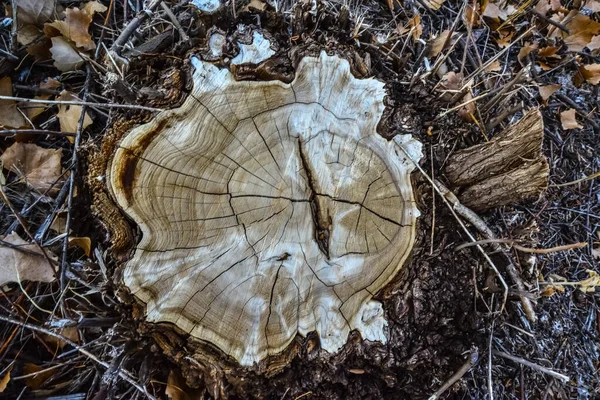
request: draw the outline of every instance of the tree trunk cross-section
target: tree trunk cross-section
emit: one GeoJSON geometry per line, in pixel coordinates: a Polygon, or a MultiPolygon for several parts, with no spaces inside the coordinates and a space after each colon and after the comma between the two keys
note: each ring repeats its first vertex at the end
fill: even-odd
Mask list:
{"type": "Polygon", "coordinates": [[[415,240],[416,208],[409,177],[414,166],[400,146],[416,160],[420,158],[421,144],[405,135],[388,142],[375,132],[383,110],[384,84],[373,79],[359,80],[352,76],[347,61],[321,53],[321,57],[303,59],[291,84],[279,82],[235,82],[230,72],[193,58],[195,88],[180,108],[160,113],[155,119],[126,133],[107,170],[109,187],[119,206],[139,225],[143,237],[123,269],[124,284],[147,306],[148,321],[173,323],[194,337],[213,344],[246,366],[282,351],[298,333],[303,335],[317,330],[323,349],[334,353],[345,344],[350,330],[358,329],[364,339],[385,341],[383,308],[371,297],[390,281],[406,261],[415,240]]]}

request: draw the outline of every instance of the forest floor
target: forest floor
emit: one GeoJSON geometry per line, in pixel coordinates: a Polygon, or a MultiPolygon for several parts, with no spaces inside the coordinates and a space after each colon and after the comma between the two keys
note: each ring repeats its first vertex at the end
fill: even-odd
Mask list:
{"type": "MultiPolygon", "coordinates": [[[[142,1],[18,0],[4,4],[0,48],[0,149],[3,166],[0,183],[0,398],[104,399],[161,398],[186,399],[211,398],[221,393],[232,398],[307,399],[426,399],[435,394],[447,399],[591,399],[600,397],[600,298],[597,293],[600,282],[600,92],[600,2],[596,0],[471,1],[436,0],[376,1],[305,1],[298,4],[240,0],[228,2],[211,15],[184,1],[147,1],[150,11],[142,11],[142,1]],[[289,79],[301,56],[325,50],[347,58],[357,78],[375,77],[385,82],[388,92],[385,120],[378,128],[385,137],[409,132],[424,143],[423,171],[445,183],[444,168],[449,157],[458,150],[488,141],[531,109],[540,109],[544,124],[543,152],[550,166],[549,187],[539,197],[480,212],[479,216],[498,238],[513,240],[534,252],[505,247],[527,289],[519,292],[507,276],[504,258],[496,266],[509,285],[507,302],[503,302],[503,288],[476,247],[456,248],[471,241],[456,218],[420,171],[412,176],[421,215],[418,240],[410,263],[393,283],[380,294],[389,323],[387,344],[363,343],[355,332],[339,355],[297,356],[275,376],[238,375],[210,383],[210,377],[185,382],[172,354],[165,354],[159,342],[162,334],[143,321],[143,311],[122,301],[121,291],[112,275],[118,263],[110,254],[110,238],[94,212],[87,164],[112,126],[124,120],[144,120],[157,108],[175,107],[189,90],[190,55],[211,58],[207,37],[218,31],[227,38],[222,54],[209,60],[227,68],[251,29],[263,31],[275,52],[268,73],[256,66],[240,73],[244,79],[289,79]],[[521,296],[534,302],[535,323],[520,305],[521,296]]],[[[482,238],[468,221],[463,221],[478,240],[482,238]]],[[[482,245],[487,254],[493,253],[492,246],[482,245]]]]}

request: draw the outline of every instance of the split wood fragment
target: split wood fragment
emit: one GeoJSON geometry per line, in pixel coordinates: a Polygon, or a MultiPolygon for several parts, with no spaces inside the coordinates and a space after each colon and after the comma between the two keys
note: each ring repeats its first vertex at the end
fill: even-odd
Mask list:
{"type": "Polygon", "coordinates": [[[516,123],[510,126],[488,142],[471,147],[457,152],[449,158],[445,173],[452,185],[461,189],[457,194],[464,205],[475,210],[484,210],[520,201],[537,196],[548,187],[549,166],[541,151],[543,136],[543,124],[541,115],[538,110],[532,110],[516,123]]]}

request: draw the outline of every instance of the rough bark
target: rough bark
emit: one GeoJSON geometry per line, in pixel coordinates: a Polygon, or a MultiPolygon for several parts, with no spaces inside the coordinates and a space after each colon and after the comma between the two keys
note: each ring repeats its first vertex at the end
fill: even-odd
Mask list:
{"type": "Polygon", "coordinates": [[[457,152],[450,157],[444,173],[454,187],[460,187],[458,196],[463,204],[476,210],[483,210],[520,201],[537,196],[547,187],[548,183],[549,166],[541,151],[543,136],[543,122],[539,110],[531,110],[521,120],[507,128],[488,142],[474,146],[457,152]]]}

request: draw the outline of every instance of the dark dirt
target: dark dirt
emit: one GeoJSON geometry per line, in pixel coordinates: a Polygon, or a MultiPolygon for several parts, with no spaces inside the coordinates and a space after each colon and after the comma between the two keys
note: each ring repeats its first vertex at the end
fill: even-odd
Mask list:
{"type": "MultiPolygon", "coordinates": [[[[91,237],[96,254],[89,259],[77,248],[67,254],[70,288],[64,299],[62,318],[51,318],[35,306],[52,310],[59,302],[59,285],[29,283],[24,286],[37,305],[31,303],[15,284],[1,293],[0,314],[47,327],[61,323],[78,328],[80,344],[111,366],[107,371],[68,346],[57,347],[45,335],[0,322],[0,372],[12,365],[11,378],[33,373],[31,365],[55,368],[38,383],[12,378],[2,396],[8,399],[81,394],[81,398],[144,398],[131,386],[118,377],[117,372],[127,370],[155,396],[163,398],[169,373],[182,367],[190,385],[198,387],[205,399],[219,394],[232,398],[299,399],[427,399],[477,350],[480,361],[441,397],[451,399],[489,399],[489,386],[497,399],[591,399],[600,397],[599,367],[600,313],[597,294],[567,287],[565,292],[537,299],[537,323],[529,323],[518,301],[518,293],[511,290],[505,310],[500,312],[502,293],[485,261],[474,247],[456,251],[455,246],[469,241],[450,212],[419,173],[413,175],[420,211],[419,237],[412,259],[394,283],[380,293],[389,323],[389,341],[386,345],[364,342],[354,332],[340,354],[330,355],[320,350],[314,335],[296,340],[292,347],[292,362],[278,373],[266,376],[235,368],[225,371],[219,366],[204,366],[209,373],[198,375],[198,366],[183,356],[192,346],[169,329],[143,323],[143,310],[116,287],[110,275],[117,265],[107,250],[112,243],[91,211],[92,196],[86,192],[85,161],[76,182],[81,191],[71,209],[74,235],[91,237]],[[493,356],[489,365],[490,350],[506,352],[568,375],[571,379],[565,384],[529,367],[493,356]]],[[[319,15],[293,10],[294,21],[268,8],[263,12],[241,12],[235,22],[228,9],[212,17],[197,18],[191,7],[171,7],[192,40],[184,44],[175,39],[133,59],[127,79],[94,84],[90,90],[116,102],[173,107],[188,88],[185,83],[170,91],[166,84],[173,70],[186,72],[189,52],[202,54],[206,32],[213,26],[232,36],[240,22],[267,30],[280,47],[271,65],[243,72],[243,79],[290,77],[300,56],[324,49],[348,57],[356,77],[375,76],[388,84],[388,106],[379,130],[384,137],[410,132],[425,144],[423,168],[442,180],[444,163],[452,152],[486,140],[476,124],[464,122],[454,113],[435,119],[449,104],[435,92],[435,82],[416,77],[423,67],[425,45],[420,42],[388,57],[386,51],[370,43],[384,28],[390,30],[390,9],[379,2],[366,2],[352,10],[354,16],[360,11],[371,28],[353,36],[354,23],[338,3],[320,3],[319,15]]],[[[591,252],[600,232],[600,191],[594,179],[569,186],[549,188],[540,198],[492,210],[480,215],[499,237],[523,240],[530,247],[546,248],[578,242],[589,242],[588,248],[534,256],[510,251],[534,297],[554,273],[573,283],[588,278],[587,269],[599,270],[591,252]]],[[[544,151],[551,168],[550,184],[570,182],[600,170],[600,141],[593,125],[598,123],[598,86],[585,85],[579,88],[567,85],[542,108],[545,125],[544,151]],[[583,129],[562,131],[558,115],[570,98],[591,121],[583,129]]],[[[34,233],[58,207],[54,201],[32,193],[24,184],[10,184],[4,189],[16,209],[20,211],[34,233]]],[[[524,89],[480,118],[487,123],[505,108],[518,108],[487,134],[490,138],[523,115],[523,109],[540,106],[540,100],[524,89]]],[[[86,152],[98,149],[108,128],[118,119],[144,119],[138,111],[100,113],[93,111],[96,122],[87,130],[86,152]]],[[[422,11],[423,37],[453,23],[458,5],[451,4],[435,13],[422,11]]],[[[25,63],[11,73],[15,82],[38,84],[36,74],[52,66],[25,63]]],[[[535,76],[539,84],[553,83],[575,72],[575,65],[566,62],[562,67],[535,76]]],[[[64,149],[64,166],[68,168],[72,147],[65,138],[47,137],[35,142],[41,147],[64,149]]],[[[7,207],[0,206],[0,232],[20,231],[19,223],[7,207]]],[[[496,82],[501,87],[520,67],[516,47],[507,53],[507,77],[496,82]]],[[[500,49],[485,45],[489,32],[480,32],[476,44],[485,60],[500,49]]],[[[447,61],[451,70],[460,69],[464,41],[447,61]]],[[[48,249],[61,255],[62,242],[47,234],[43,241],[48,249]]],[[[404,25],[415,12],[408,7],[396,12],[396,23],[404,25]]],[[[62,83],[74,89],[82,89],[83,74],[75,74],[62,83]]],[[[229,42],[223,58],[237,54],[236,45],[229,42]]],[[[475,55],[470,51],[466,69],[470,74],[475,55]]],[[[2,150],[12,144],[11,138],[0,141],[2,150]]],[[[503,258],[493,257],[503,274],[503,258]]],[[[138,35],[138,45],[149,38],[138,35]]]]}

